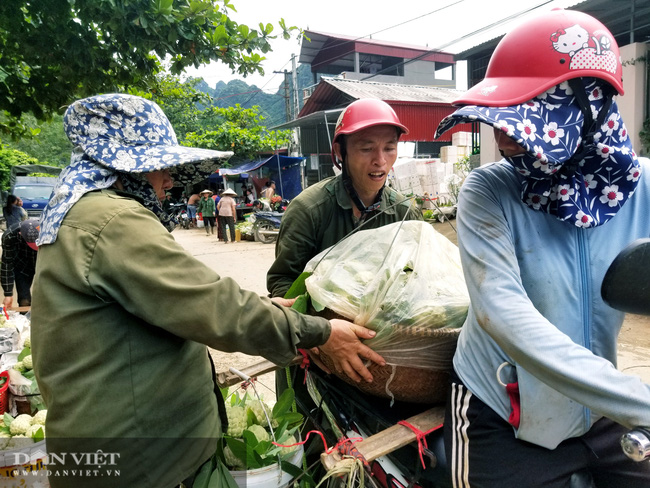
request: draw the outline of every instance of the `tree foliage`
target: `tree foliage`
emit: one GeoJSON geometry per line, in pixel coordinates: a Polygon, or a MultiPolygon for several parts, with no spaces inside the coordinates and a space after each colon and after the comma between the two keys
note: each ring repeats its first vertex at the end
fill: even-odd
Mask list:
{"type": "Polygon", "coordinates": [[[158,104],[166,114],[173,126],[180,143],[189,146],[235,152],[232,162],[253,158],[261,151],[270,151],[288,144],[291,131],[269,131],[265,126],[265,118],[261,115],[259,106],[244,108],[237,104],[233,107],[214,107],[212,98],[207,94],[195,88],[199,80],[189,80],[183,83],[175,76],[159,76],[155,88],[148,92],[131,89],[132,93],[150,99],[158,104]]]}
{"type": "Polygon", "coordinates": [[[233,150],[235,155],[230,162],[253,158],[261,151],[270,151],[280,147],[286,147],[290,139],[291,131],[268,131],[263,125],[264,117],[260,115],[258,105],[246,110],[237,104],[235,107],[212,107],[206,110],[203,117],[204,127],[194,132],[187,133],[185,143],[190,146],[221,150],[233,150]]]}
{"type": "Polygon", "coordinates": [[[18,150],[0,147],[0,188],[8,190],[12,166],[21,165],[41,164],[38,160],[18,150]]]}
{"type": "Polygon", "coordinates": [[[38,122],[30,113],[23,116],[26,125],[37,127],[38,135],[31,137],[27,137],[12,141],[8,141],[4,144],[9,148],[16,149],[25,153],[39,160],[40,164],[44,164],[61,167],[66,166],[70,161],[71,152],[73,147],[63,130],[63,116],[59,114],[55,114],[50,121],[44,122],[38,122]]]}
{"type": "MultiPolygon", "coordinates": [[[[29,111],[39,120],[46,119],[76,98],[109,91],[121,91],[126,87],[146,88],[155,74],[163,70],[163,64],[168,63],[171,74],[179,74],[190,65],[196,67],[211,61],[222,61],[242,76],[257,72],[262,73],[263,54],[270,51],[274,28],[270,23],[260,23],[257,29],[232,21],[227,14],[236,9],[228,0],[0,0],[0,110],[6,115],[0,122],[0,130],[15,137],[30,133],[21,116],[29,111]]],[[[293,29],[280,20],[281,35],[288,39],[293,29]]]]}

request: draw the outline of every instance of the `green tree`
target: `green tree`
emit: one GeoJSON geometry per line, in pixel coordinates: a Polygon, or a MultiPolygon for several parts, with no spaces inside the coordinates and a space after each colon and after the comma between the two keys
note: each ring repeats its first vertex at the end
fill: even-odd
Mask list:
{"type": "MultiPolygon", "coordinates": [[[[259,23],[259,30],[231,21],[228,12],[236,10],[228,0],[0,0],[0,111],[5,115],[0,120],[0,131],[16,137],[30,132],[21,115],[31,112],[39,121],[47,118],[77,97],[135,86],[145,89],[156,73],[163,71],[163,64],[168,63],[171,74],[180,74],[185,68],[215,61],[223,62],[242,76],[257,72],[262,73],[263,54],[270,51],[274,27],[269,23],[259,23]]],[[[280,20],[281,36],[289,38],[293,29],[280,20]]]]}
{"type": "Polygon", "coordinates": [[[153,101],[159,105],[170,121],[179,141],[184,141],[186,133],[200,130],[202,126],[201,121],[203,111],[206,107],[211,105],[211,98],[208,94],[196,89],[196,85],[203,80],[197,79],[190,79],[184,82],[177,77],[167,74],[160,74],[155,77],[150,88],[146,91],[135,88],[129,89],[130,93],[153,101]]]}
{"type": "Polygon", "coordinates": [[[205,110],[202,116],[203,128],[195,132],[186,133],[185,145],[218,150],[231,150],[236,154],[229,162],[234,163],[243,160],[253,158],[261,151],[267,151],[287,145],[290,139],[291,131],[268,131],[264,125],[264,117],[259,114],[259,106],[245,109],[238,104],[234,107],[212,107],[205,110]]]}
{"type": "Polygon", "coordinates": [[[154,88],[148,92],[132,89],[131,93],[150,99],[158,104],[170,120],[180,143],[189,146],[235,152],[231,163],[255,157],[260,151],[267,151],[284,146],[289,142],[291,131],[269,131],[265,126],[265,118],[261,115],[259,106],[244,108],[237,104],[233,107],[221,107],[213,106],[213,99],[207,94],[195,88],[202,80],[191,79],[185,82],[180,81],[176,76],[158,76],[154,88]]]}
{"type": "Polygon", "coordinates": [[[67,165],[70,161],[70,157],[73,147],[63,130],[63,116],[59,114],[55,114],[49,122],[39,122],[30,114],[25,114],[23,117],[27,125],[37,127],[39,132],[37,136],[21,138],[15,141],[7,141],[5,145],[9,148],[16,149],[25,153],[39,160],[40,164],[44,164],[62,167],[67,165]]]}
{"type": "Polygon", "coordinates": [[[0,188],[9,190],[9,183],[11,172],[11,168],[16,165],[22,165],[39,164],[38,160],[18,150],[0,147],[0,188]]]}

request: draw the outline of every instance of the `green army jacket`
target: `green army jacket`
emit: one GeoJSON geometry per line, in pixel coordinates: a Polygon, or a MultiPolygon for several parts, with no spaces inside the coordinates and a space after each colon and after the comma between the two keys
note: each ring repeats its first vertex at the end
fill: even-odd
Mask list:
{"type": "MultiPolygon", "coordinates": [[[[283,216],[275,251],[275,260],[267,274],[267,288],[272,296],[284,296],[296,278],[302,273],[307,262],[314,256],[323,250],[335,244],[354,230],[357,225],[353,216],[352,203],[344,187],[341,175],[320,181],[309,187],[299,194],[289,205],[283,216]]],[[[401,220],[406,216],[406,220],[422,220],[421,210],[416,204],[389,187],[385,187],[382,193],[379,211],[376,217],[364,224],[361,228],[368,229],[380,227],[401,220]]]]}
{"type": "Polygon", "coordinates": [[[207,217],[214,217],[216,214],[216,205],[214,200],[211,196],[206,199],[202,198],[199,202],[197,206],[197,212],[202,213],[202,216],[207,217]]]}
{"type": "Polygon", "coordinates": [[[330,334],[330,323],[321,318],[304,316],[240,288],[234,280],[220,276],[187,253],[162,226],[156,217],[132,196],[110,190],[87,193],[65,216],[55,243],[40,247],[34,284],[31,315],[34,368],[47,409],[47,449],[67,452],[102,451],[104,460],[119,461],[120,477],[63,478],[51,477],[51,486],[172,487],[187,477],[213,454],[221,430],[207,346],[218,350],[262,356],[278,364],[287,364],[299,348],[323,344],[330,334]],[[120,456],[108,457],[113,448],[120,456]]]}

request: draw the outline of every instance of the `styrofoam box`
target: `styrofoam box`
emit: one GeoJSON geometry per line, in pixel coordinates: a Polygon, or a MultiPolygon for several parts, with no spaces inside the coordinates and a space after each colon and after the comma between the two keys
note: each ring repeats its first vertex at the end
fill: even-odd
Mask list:
{"type": "Polygon", "coordinates": [[[457,154],[458,158],[469,156],[471,153],[471,148],[467,146],[456,146],[457,148],[457,154]]]}
{"type": "Polygon", "coordinates": [[[446,163],[449,162],[455,162],[457,159],[457,146],[442,146],[440,149],[440,157],[441,161],[446,163]]]}
{"type": "Polygon", "coordinates": [[[398,158],[392,168],[397,178],[399,178],[418,174],[417,164],[417,160],[412,158],[398,158]]]}
{"type": "Polygon", "coordinates": [[[464,132],[460,131],[462,132],[457,132],[452,134],[452,146],[472,146],[472,132],[464,132]]]}

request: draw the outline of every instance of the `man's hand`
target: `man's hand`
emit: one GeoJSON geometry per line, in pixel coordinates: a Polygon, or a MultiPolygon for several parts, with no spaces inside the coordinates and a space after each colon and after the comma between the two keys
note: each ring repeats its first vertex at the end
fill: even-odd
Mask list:
{"type": "Polygon", "coordinates": [[[280,297],[272,297],[271,300],[276,303],[282,306],[289,307],[291,307],[295,302],[297,298],[288,299],[280,297]]]}
{"type": "Polygon", "coordinates": [[[371,330],[344,320],[334,319],[330,320],[331,328],[331,333],[327,342],[318,348],[334,362],[334,369],[339,373],[344,372],[356,382],[360,382],[362,378],[372,383],[373,377],[364,364],[361,358],[368,359],[382,366],[386,363],[382,357],[360,341],[360,339],[369,339],[375,336],[375,332],[371,330]]]}
{"type": "Polygon", "coordinates": [[[13,297],[9,296],[5,296],[3,301],[3,305],[6,310],[11,308],[13,304],[13,297]]]}

